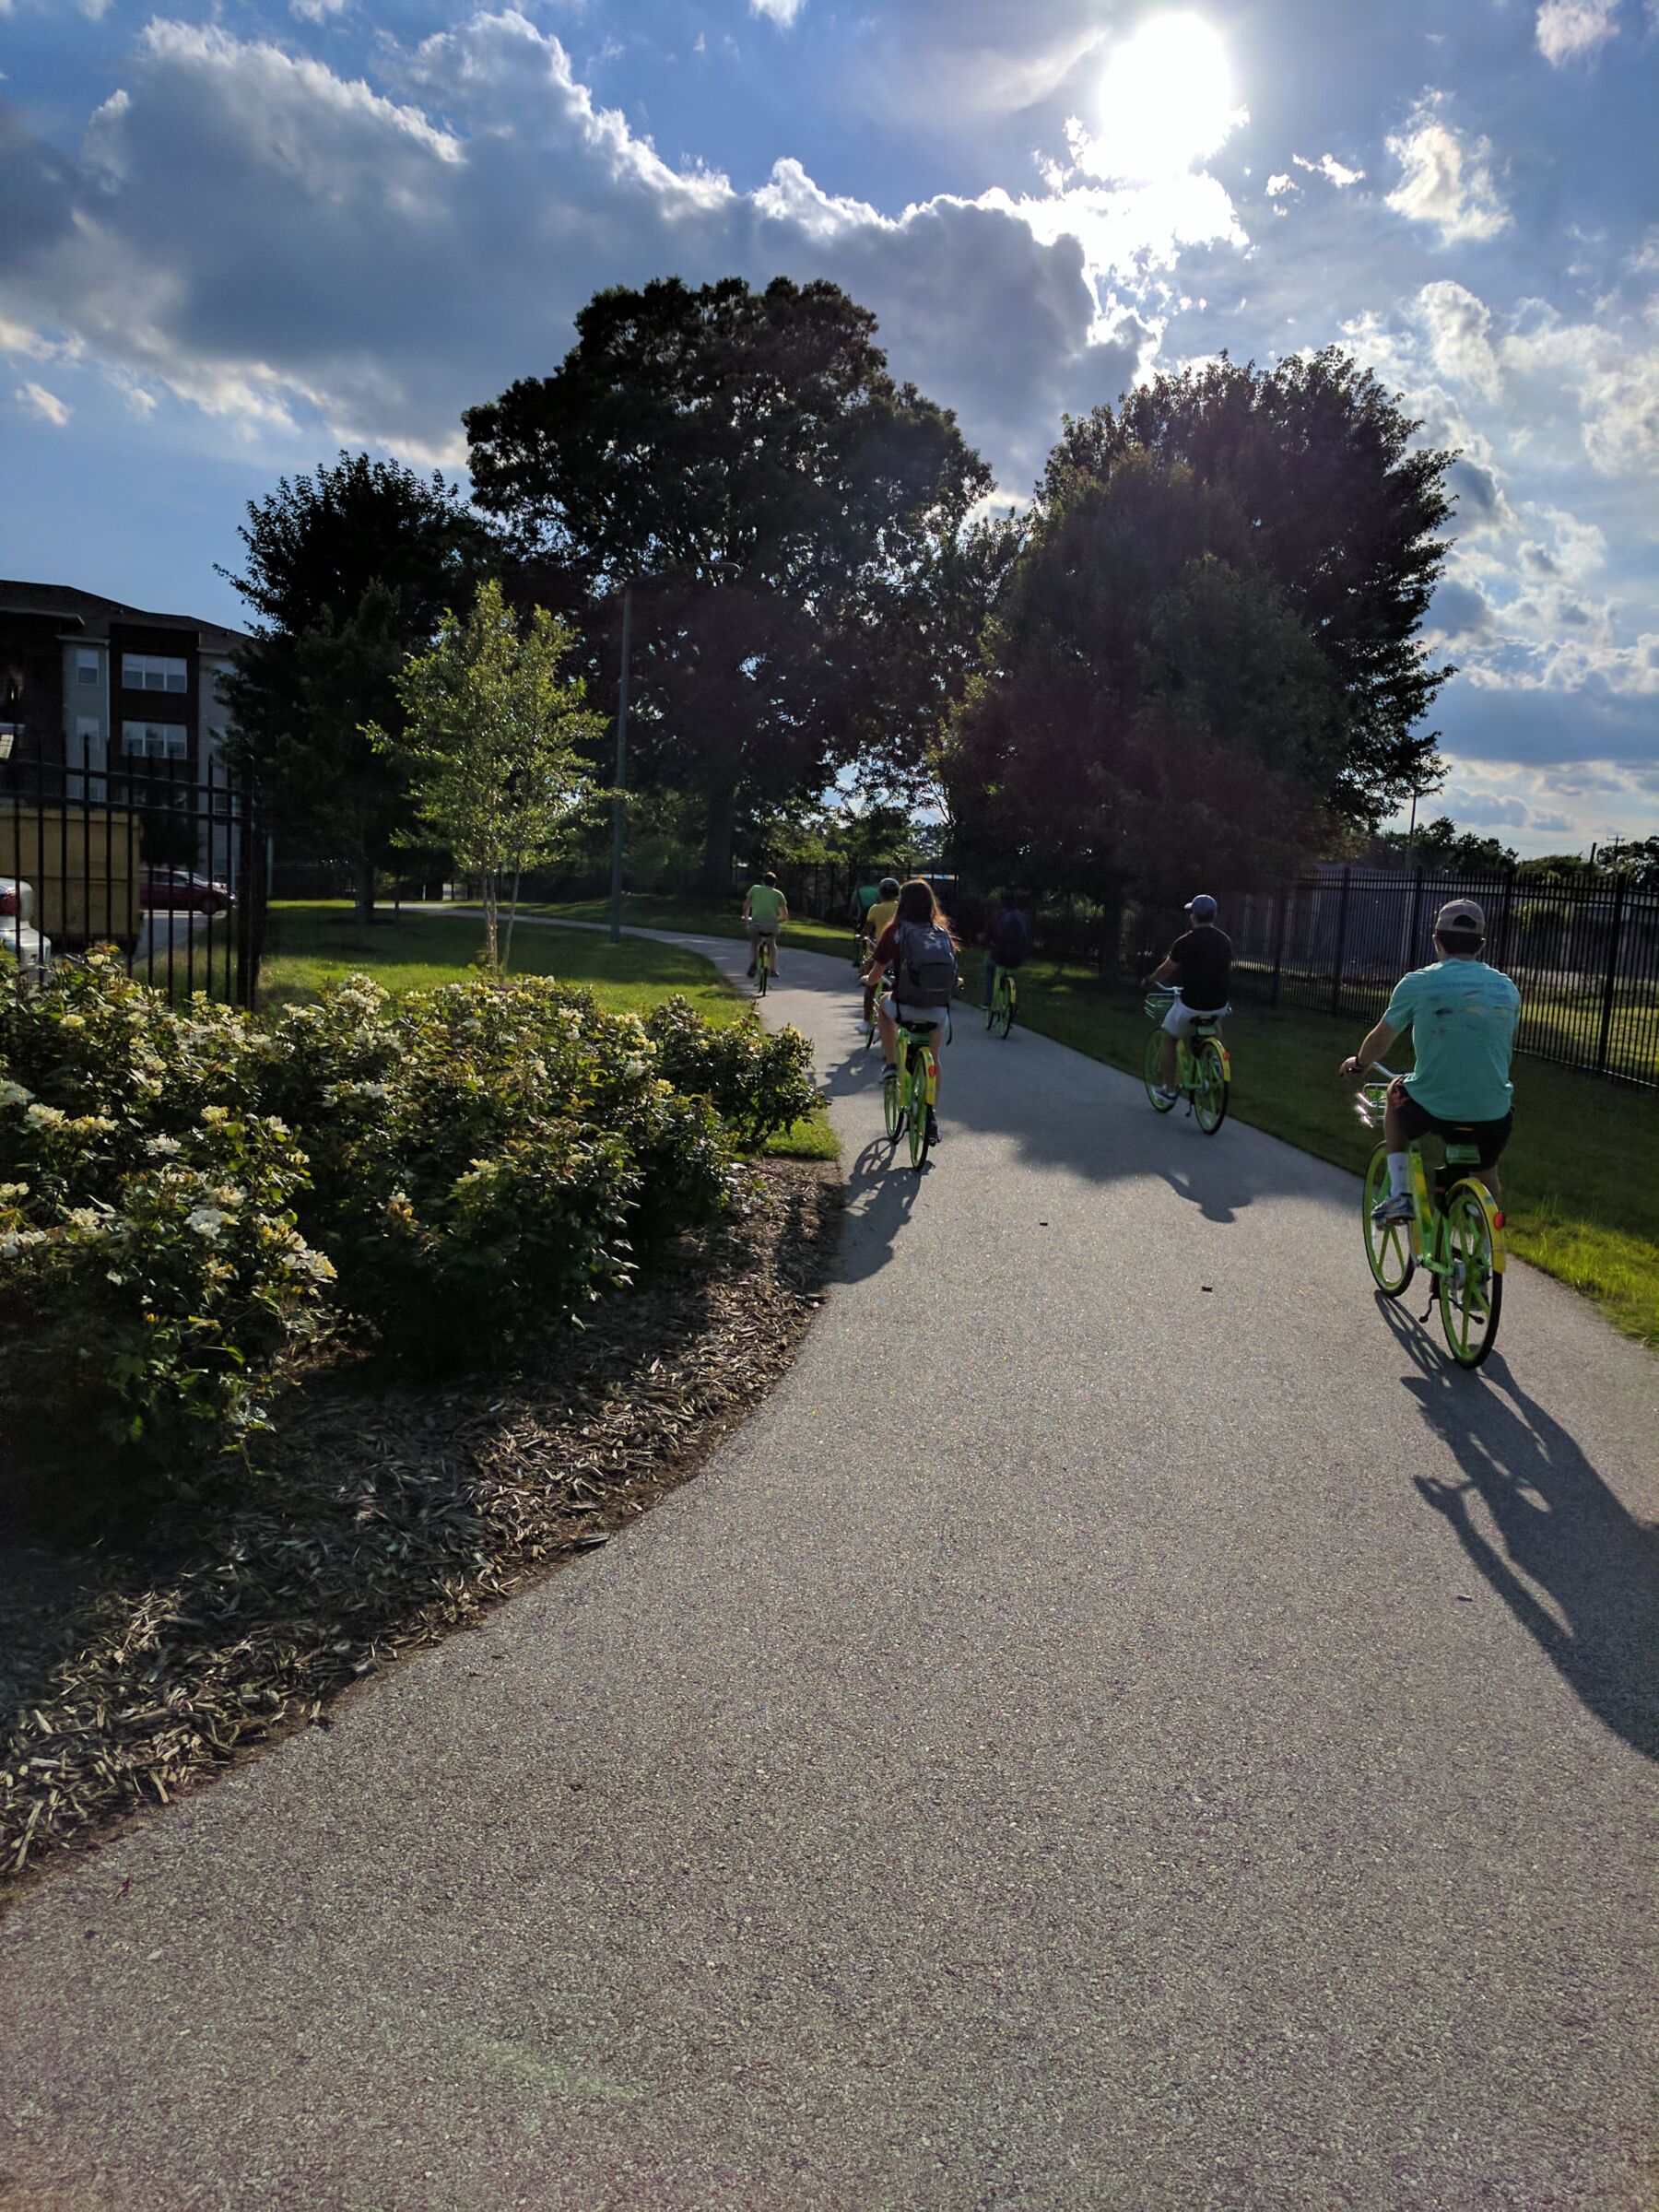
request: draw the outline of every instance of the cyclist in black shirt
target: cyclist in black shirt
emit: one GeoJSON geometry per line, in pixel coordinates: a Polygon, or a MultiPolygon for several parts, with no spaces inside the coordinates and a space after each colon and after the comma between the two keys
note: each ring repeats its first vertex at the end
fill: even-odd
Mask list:
{"type": "Polygon", "coordinates": [[[1207,894],[1197,894],[1184,909],[1192,927],[1173,942],[1169,954],[1148,980],[1155,984],[1175,984],[1180,994],[1163,1023],[1160,1098],[1172,1103],[1177,1097],[1177,1041],[1201,1016],[1213,1018],[1229,1012],[1231,947],[1230,939],[1214,925],[1218,901],[1207,894]]]}

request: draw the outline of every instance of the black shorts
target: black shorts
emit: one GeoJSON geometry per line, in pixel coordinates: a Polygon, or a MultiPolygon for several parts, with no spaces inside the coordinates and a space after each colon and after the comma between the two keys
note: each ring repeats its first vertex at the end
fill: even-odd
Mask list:
{"type": "Polygon", "coordinates": [[[1436,1135],[1450,1143],[1472,1144],[1478,1147],[1479,1166],[1488,1169],[1497,1162],[1512,1135],[1513,1117],[1512,1110],[1500,1119],[1477,1122],[1453,1122],[1431,1114],[1401,1085],[1398,1095],[1408,1139],[1414,1141],[1429,1135],[1436,1135]]]}

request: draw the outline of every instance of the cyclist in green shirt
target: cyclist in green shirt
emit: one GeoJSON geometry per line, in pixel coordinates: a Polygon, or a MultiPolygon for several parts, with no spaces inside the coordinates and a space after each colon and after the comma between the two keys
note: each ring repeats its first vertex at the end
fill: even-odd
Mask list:
{"type": "Polygon", "coordinates": [[[1372,1210],[1377,1222],[1409,1219],[1414,1208],[1408,1187],[1409,1145],[1429,1134],[1471,1140],[1479,1147],[1479,1173],[1496,1201],[1501,1193],[1497,1163],[1512,1128],[1511,1063],[1520,1009],[1520,995],[1512,981],[1483,960],[1486,925],[1483,909],[1473,900],[1456,900],[1441,908],[1433,929],[1438,962],[1402,977],[1383,1015],[1339,1073],[1362,1076],[1384,1056],[1399,1035],[1411,1030],[1416,1063],[1413,1073],[1393,1082],[1386,1096],[1384,1130],[1392,1194],[1372,1210]]]}
{"type": "Polygon", "coordinates": [[[773,871],[766,871],[761,879],[751,885],[744,901],[743,918],[751,947],[751,958],[747,972],[752,978],[756,972],[756,955],[759,938],[768,935],[772,941],[772,972],[777,973],[777,939],[782,924],[788,920],[787,904],[773,871]]]}

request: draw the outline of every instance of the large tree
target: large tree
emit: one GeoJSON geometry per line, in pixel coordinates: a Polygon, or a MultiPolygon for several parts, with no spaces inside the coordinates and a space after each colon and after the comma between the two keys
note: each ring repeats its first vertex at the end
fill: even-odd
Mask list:
{"type": "Polygon", "coordinates": [[[962,859],[979,872],[1016,877],[1040,890],[1081,894],[1113,909],[1129,891],[1166,903],[1195,868],[1215,884],[1239,884],[1273,872],[1318,833],[1344,766],[1346,727],[1339,685],[1276,582],[1253,560],[1251,526],[1229,494],[1199,481],[1191,469],[1143,453],[1126,458],[1103,479],[1082,470],[1051,481],[986,639],[986,669],[971,688],[943,755],[942,772],[962,859]]]}
{"type": "Polygon", "coordinates": [[[735,278],[693,290],[677,278],[599,293],[577,316],[577,344],[551,376],[524,381],[465,416],[477,501],[508,526],[520,559],[551,563],[614,609],[625,582],[633,584],[635,771],[702,797],[705,881],[725,887],[739,808],[766,808],[821,789],[836,767],[868,747],[872,726],[904,731],[906,759],[918,768],[965,655],[952,592],[971,596],[987,559],[966,518],[992,480],[947,411],[888,375],[872,315],[826,281],[799,286],[780,277],[759,293],[735,278]],[[896,651],[895,626],[921,608],[937,653],[896,651]]]}
{"type": "Polygon", "coordinates": [[[1077,477],[1104,485],[1136,453],[1185,465],[1200,481],[1226,493],[1248,525],[1252,559],[1277,585],[1341,688],[1347,725],[1345,761],[1330,797],[1348,819],[1373,828],[1411,794],[1433,787],[1438,732],[1419,727],[1452,668],[1429,662],[1417,637],[1449,548],[1440,531],[1453,512],[1444,475],[1454,454],[1411,444],[1419,428],[1374,376],[1335,347],[1262,369],[1228,359],[1156,379],[1111,406],[1068,422],[1048,463],[1040,504],[1065,497],[1077,477]]]}
{"type": "Polygon", "coordinates": [[[350,866],[360,917],[371,910],[375,877],[412,820],[405,765],[400,755],[378,751],[363,733],[371,723],[400,732],[403,713],[397,681],[406,658],[429,645],[445,607],[469,602],[492,550],[487,529],[441,476],[424,478],[395,464],[342,452],[337,463],[279,483],[275,492],[248,507],[243,573],[223,571],[253,612],[253,635],[237,653],[226,685],[234,721],[233,752],[257,782],[274,827],[350,866]]]}

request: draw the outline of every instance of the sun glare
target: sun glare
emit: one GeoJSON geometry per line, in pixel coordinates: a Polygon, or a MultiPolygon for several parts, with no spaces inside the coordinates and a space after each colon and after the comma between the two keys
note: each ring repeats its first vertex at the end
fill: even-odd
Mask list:
{"type": "Polygon", "coordinates": [[[1101,88],[1094,136],[1095,164],[1102,173],[1124,180],[1148,180],[1182,172],[1218,149],[1242,115],[1234,103],[1230,72],[1224,42],[1213,28],[1194,14],[1158,16],[1145,23],[1111,54],[1101,88]]]}

